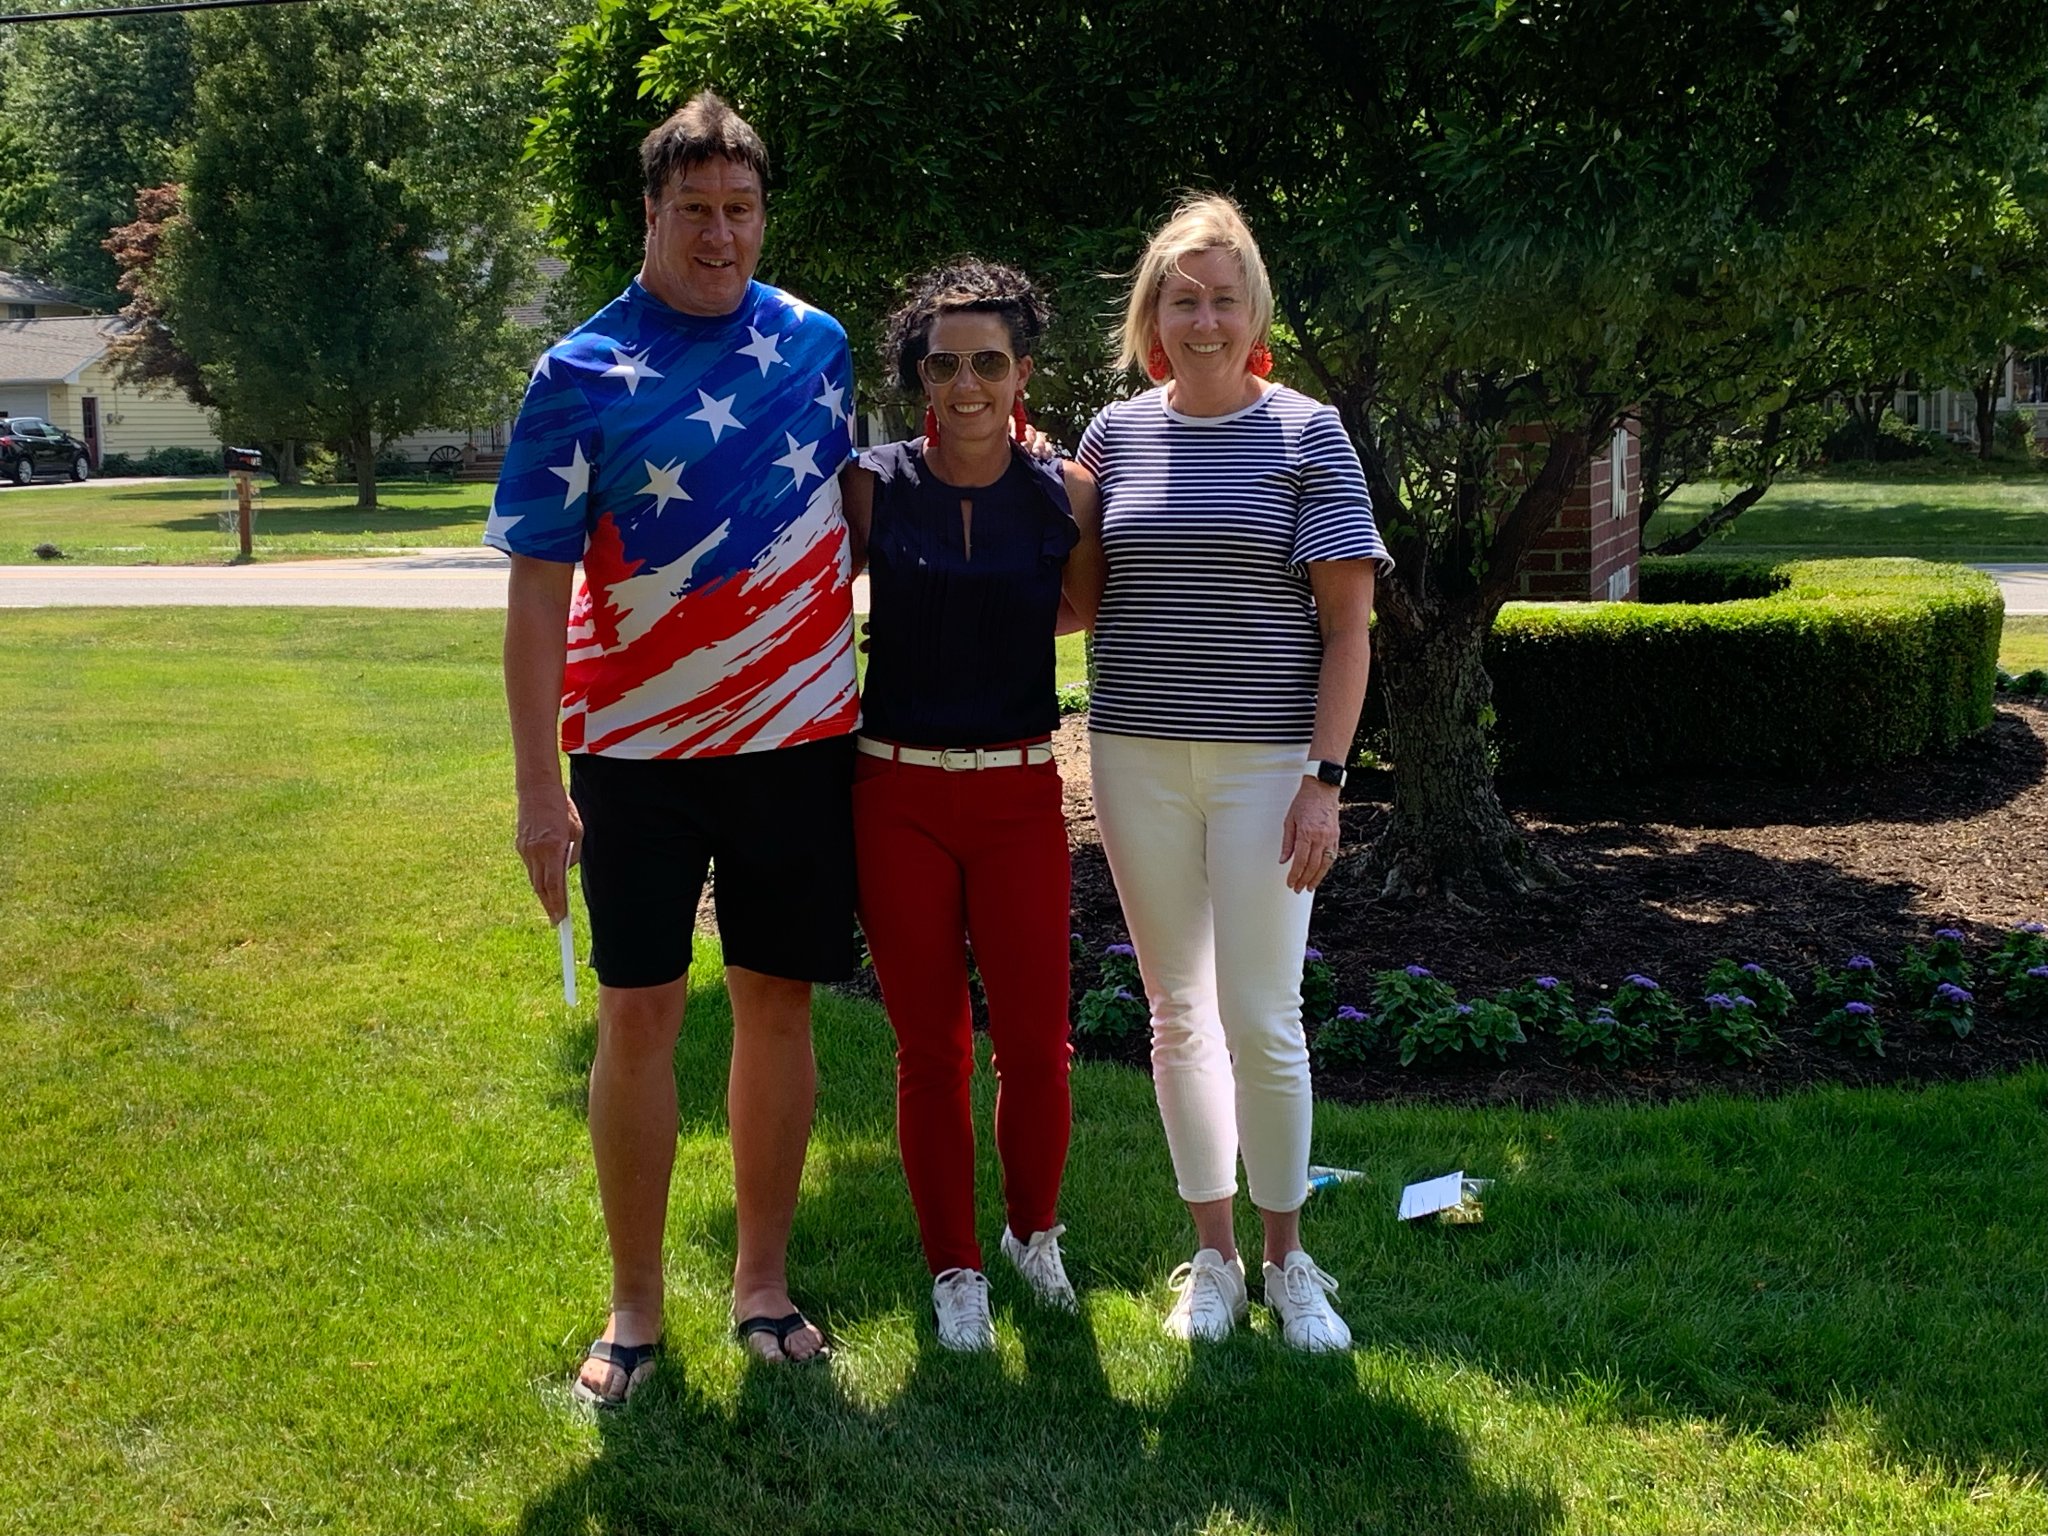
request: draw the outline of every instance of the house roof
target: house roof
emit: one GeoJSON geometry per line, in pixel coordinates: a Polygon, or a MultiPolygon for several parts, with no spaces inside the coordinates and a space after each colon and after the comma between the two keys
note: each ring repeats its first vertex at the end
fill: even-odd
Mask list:
{"type": "Polygon", "coordinates": [[[126,322],[114,317],[89,315],[0,322],[0,384],[76,383],[80,373],[104,354],[112,340],[128,327],[126,322]]]}
{"type": "Polygon", "coordinates": [[[0,303],[67,304],[85,308],[91,307],[67,290],[17,273],[0,270],[0,303]]]}

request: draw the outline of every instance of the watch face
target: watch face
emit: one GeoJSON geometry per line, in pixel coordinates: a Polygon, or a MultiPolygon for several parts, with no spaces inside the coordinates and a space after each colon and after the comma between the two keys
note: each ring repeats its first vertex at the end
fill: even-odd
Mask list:
{"type": "Polygon", "coordinates": [[[1320,760],[1316,765],[1316,776],[1320,782],[1333,787],[1342,787],[1346,780],[1346,771],[1341,764],[1320,760]]]}

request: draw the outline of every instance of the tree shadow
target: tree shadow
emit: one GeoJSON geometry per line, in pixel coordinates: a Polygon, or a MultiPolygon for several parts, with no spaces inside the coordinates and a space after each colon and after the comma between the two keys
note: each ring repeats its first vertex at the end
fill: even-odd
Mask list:
{"type": "MultiPolygon", "coordinates": [[[[257,526],[258,537],[315,534],[334,536],[417,533],[477,524],[485,509],[475,504],[443,510],[389,504],[365,512],[348,505],[325,508],[278,507],[258,503],[257,526]]],[[[171,534],[214,531],[220,527],[220,514],[211,511],[159,519],[147,525],[171,534]]]]}

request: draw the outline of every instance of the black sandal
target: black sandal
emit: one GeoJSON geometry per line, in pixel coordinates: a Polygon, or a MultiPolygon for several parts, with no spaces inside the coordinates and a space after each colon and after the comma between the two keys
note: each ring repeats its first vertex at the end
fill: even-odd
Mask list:
{"type": "MultiPolygon", "coordinates": [[[[756,1334],[772,1334],[784,1361],[791,1364],[805,1364],[825,1358],[831,1351],[829,1342],[823,1343],[815,1353],[800,1360],[788,1355],[785,1343],[791,1334],[806,1327],[816,1327],[800,1311],[794,1311],[778,1318],[758,1314],[735,1323],[735,1338],[745,1347],[747,1339],[756,1334]]],[[[759,1359],[768,1359],[749,1348],[747,1352],[759,1359]]],[[[819,1329],[820,1337],[824,1338],[823,1330],[819,1329]]]]}
{"type": "Polygon", "coordinates": [[[576,1401],[598,1409],[613,1409],[623,1407],[644,1382],[651,1378],[653,1366],[660,1349],[660,1341],[628,1346],[601,1338],[592,1342],[585,1354],[585,1362],[595,1359],[618,1372],[625,1384],[617,1394],[601,1392],[584,1383],[580,1369],[572,1381],[572,1396],[576,1401]]]}

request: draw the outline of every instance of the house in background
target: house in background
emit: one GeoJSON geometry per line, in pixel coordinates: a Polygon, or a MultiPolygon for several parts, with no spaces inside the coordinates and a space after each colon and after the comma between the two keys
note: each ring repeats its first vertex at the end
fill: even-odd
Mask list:
{"type": "Polygon", "coordinates": [[[158,448],[186,447],[217,455],[221,446],[209,414],[180,395],[158,396],[118,383],[105,354],[129,324],[119,317],[81,313],[0,321],[0,416],[38,416],[82,440],[96,469],[109,452],[138,457],[158,448]]]}
{"type": "Polygon", "coordinates": [[[1639,585],[1641,476],[1639,432],[1634,420],[1615,428],[1605,452],[1592,458],[1583,474],[1571,488],[1554,524],[1537,540],[1517,571],[1516,598],[1531,601],[1619,601],[1637,598],[1639,585]]]}
{"type": "Polygon", "coordinates": [[[95,312],[91,307],[63,288],[10,272],[0,270],[0,312],[8,321],[88,315],[95,312]]]}

